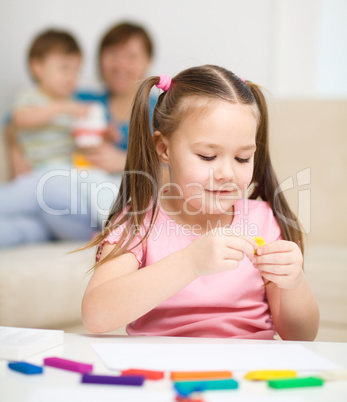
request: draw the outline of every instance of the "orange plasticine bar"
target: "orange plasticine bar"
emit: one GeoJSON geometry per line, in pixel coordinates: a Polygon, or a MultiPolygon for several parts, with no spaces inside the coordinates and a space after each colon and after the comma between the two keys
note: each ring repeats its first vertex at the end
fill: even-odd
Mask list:
{"type": "Polygon", "coordinates": [[[175,381],[180,380],[185,380],[206,379],[215,379],[219,378],[220,379],[231,378],[232,376],[232,372],[230,371],[205,371],[207,372],[201,371],[202,372],[196,371],[198,372],[171,372],[170,378],[175,381]]]}

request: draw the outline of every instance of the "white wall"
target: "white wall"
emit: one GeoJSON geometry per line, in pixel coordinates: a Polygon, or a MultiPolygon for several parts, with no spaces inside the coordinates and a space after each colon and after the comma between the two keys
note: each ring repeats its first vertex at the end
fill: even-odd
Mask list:
{"type": "Polygon", "coordinates": [[[275,94],[282,98],[347,98],[347,0],[273,0],[274,13],[273,26],[274,41],[272,62],[274,75],[273,88],[275,94]]]}
{"type": "Polygon", "coordinates": [[[317,85],[316,90],[318,95],[323,96],[328,95],[342,97],[346,98],[347,92],[347,0],[321,0],[322,4],[319,17],[320,21],[320,28],[318,34],[318,40],[320,45],[318,49],[316,61],[317,65],[316,78],[317,85]]]}
{"type": "Polygon", "coordinates": [[[82,86],[95,86],[97,82],[95,66],[96,47],[105,30],[117,22],[127,19],[133,20],[146,26],[155,40],[157,54],[151,70],[153,74],[167,73],[174,74],[189,66],[210,63],[226,66],[243,76],[259,82],[266,86],[269,86],[270,40],[270,32],[271,0],[222,0],[213,2],[209,0],[141,1],[143,0],[61,0],[57,1],[45,0],[2,0],[0,8],[0,26],[2,70],[1,77],[1,102],[0,106],[2,110],[10,102],[13,95],[19,88],[30,83],[26,70],[25,53],[33,36],[39,31],[50,26],[64,27],[75,33],[82,45],[86,57],[81,82],[82,86]]]}
{"type": "Polygon", "coordinates": [[[77,36],[84,50],[85,60],[80,84],[84,87],[94,87],[98,85],[95,59],[97,44],[104,31],[112,25],[126,19],[133,20],[146,26],[155,40],[157,54],[151,69],[152,74],[166,73],[173,74],[188,66],[210,63],[226,66],[238,74],[263,85],[277,97],[347,97],[346,71],[347,67],[347,30],[345,20],[347,13],[347,0],[145,0],[0,0],[0,57],[1,63],[0,86],[0,117],[8,109],[16,92],[24,86],[31,85],[26,68],[26,53],[33,36],[40,31],[51,26],[60,27],[70,30],[77,36]]]}

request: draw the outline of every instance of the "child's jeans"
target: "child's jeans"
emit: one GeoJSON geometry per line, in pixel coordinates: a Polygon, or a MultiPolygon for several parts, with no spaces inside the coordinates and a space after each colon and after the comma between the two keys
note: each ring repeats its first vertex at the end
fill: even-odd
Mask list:
{"type": "Polygon", "coordinates": [[[87,241],[97,229],[101,228],[103,220],[107,218],[110,209],[120,186],[121,175],[110,175],[100,170],[83,171],[68,167],[64,167],[48,171],[36,171],[21,176],[11,182],[0,183],[0,247],[5,247],[29,243],[41,242],[54,239],[87,241]]]}

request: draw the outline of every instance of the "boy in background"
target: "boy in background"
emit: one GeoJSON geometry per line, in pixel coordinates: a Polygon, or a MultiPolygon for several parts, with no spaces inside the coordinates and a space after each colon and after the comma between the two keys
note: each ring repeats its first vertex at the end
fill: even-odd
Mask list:
{"type": "Polygon", "coordinates": [[[41,169],[45,170],[64,165],[71,165],[71,159],[74,148],[74,142],[71,134],[75,118],[83,116],[88,112],[88,105],[71,100],[76,87],[81,64],[81,51],[76,41],[69,33],[55,30],[48,30],[39,35],[34,41],[29,51],[28,60],[30,73],[36,84],[36,87],[21,92],[17,97],[12,115],[15,140],[32,170],[41,169]]]}
{"type": "MultiPolygon", "coordinates": [[[[21,155],[25,156],[21,160],[21,172],[25,172],[11,182],[0,184],[0,248],[19,244],[50,240],[52,236],[51,232],[44,219],[42,210],[38,204],[37,193],[37,184],[42,174],[58,168],[71,168],[74,145],[72,134],[73,123],[76,118],[85,116],[88,112],[89,105],[73,101],[72,96],[76,86],[81,63],[81,50],[72,35],[64,31],[48,30],[37,36],[30,48],[28,58],[30,72],[36,84],[33,89],[22,91],[17,97],[12,115],[12,120],[14,128],[12,136],[12,156],[15,162],[13,166],[19,166],[15,159],[21,155]]],[[[44,191],[49,195],[49,185],[44,191]]],[[[77,224],[76,232],[80,230],[77,224]]]]}

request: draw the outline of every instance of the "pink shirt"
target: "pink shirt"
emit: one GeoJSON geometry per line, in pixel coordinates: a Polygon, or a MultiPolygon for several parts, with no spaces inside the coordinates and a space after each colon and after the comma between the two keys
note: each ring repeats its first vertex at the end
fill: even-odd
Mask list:
{"type": "MultiPolygon", "coordinates": [[[[180,291],[137,320],[127,325],[128,335],[175,336],[245,338],[264,339],[273,339],[275,332],[266,297],[263,279],[246,256],[235,270],[200,277],[180,291]]],[[[140,263],[139,268],[145,268],[172,253],[186,247],[199,237],[178,224],[167,215],[164,211],[160,210],[148,240],[131,251],[140,263]]],[[[253,236],[261,236],[268,244],[280,238],[280,230],[269,204],[263,201],[247,200],[238,200],[234,206],[235,214],[231,227],[235,234],[243,234],[253,236]]],[[[122,232],[122,225],[111,233],[105,240],[111,244],[118,242],[122,232]]],[[[147,212],[144,224],[148,228],[151,212],[147,212]]],[[[132,245],[137,244],[140,237],[136,237],[132,245]]]]}

